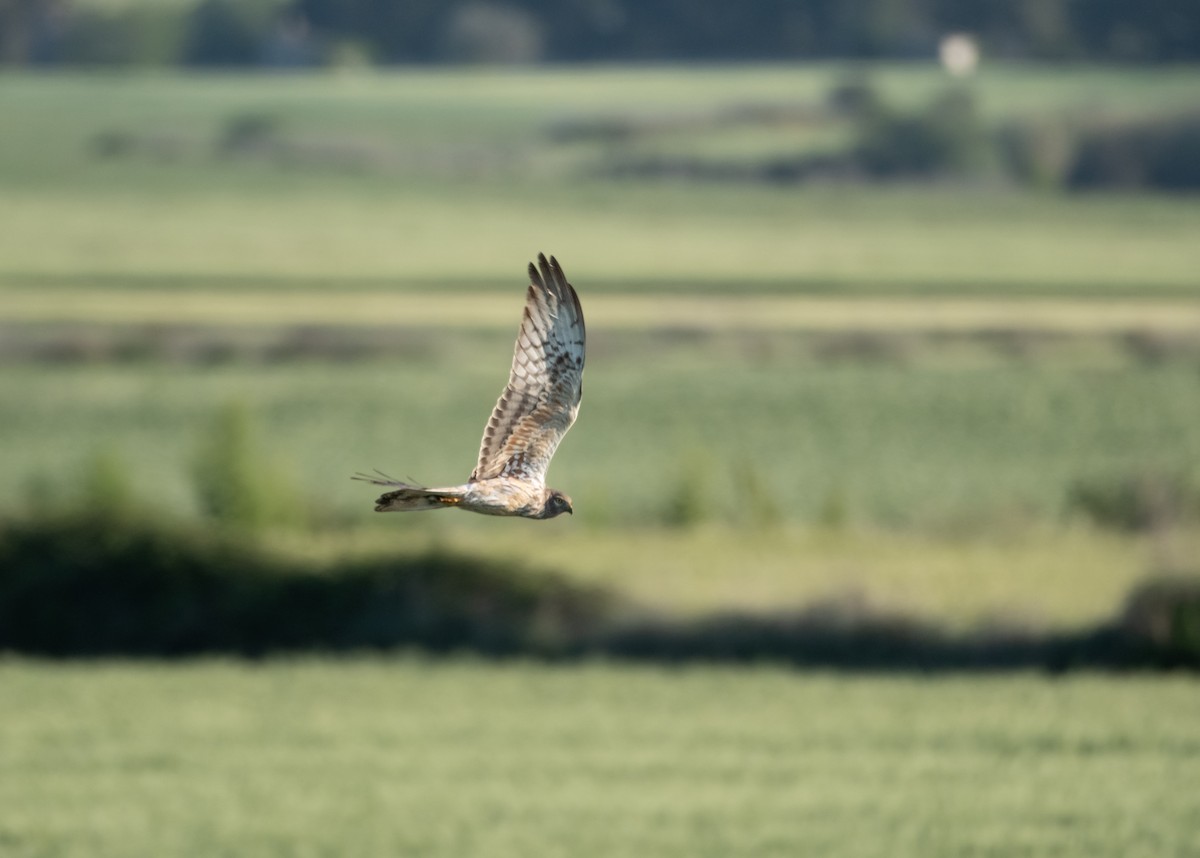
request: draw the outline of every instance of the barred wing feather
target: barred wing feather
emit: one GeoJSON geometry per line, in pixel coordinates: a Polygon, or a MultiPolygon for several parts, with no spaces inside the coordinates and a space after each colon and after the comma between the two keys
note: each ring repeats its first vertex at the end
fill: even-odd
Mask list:
{"type": "Polygon", "coordinates": [[[537,266],[529,265],[530,281],[522,321],[517,337],[509,380],[493,411],[484,432],[472,481],[507,476],[542,484],[552,456],[577,415],[581,398],[585,351],[585,326],[579,299],[556,259],[539,254],[537,266]]]}

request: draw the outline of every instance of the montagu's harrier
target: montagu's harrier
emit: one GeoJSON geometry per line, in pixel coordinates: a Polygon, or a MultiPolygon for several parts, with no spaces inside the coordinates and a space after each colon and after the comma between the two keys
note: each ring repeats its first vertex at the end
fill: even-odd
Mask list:
{"type": "Polygon", "coordinates": [[[529,264],[530,279],[523,316],[517,337],[509,380],[484,430],[477,464],[466,484],[441,488],[428,488],[363,474],[354,478],[394,488],[378,497],[376,511],[407,511],[453,507],[485,514],[545,519],[574,511],[569,496],[545,485],[545,472],[562,438],[576,419],[581,399],[585,351],[585,325],[578,296],[555,259],[539,254],[537,266],[529,264]]]}

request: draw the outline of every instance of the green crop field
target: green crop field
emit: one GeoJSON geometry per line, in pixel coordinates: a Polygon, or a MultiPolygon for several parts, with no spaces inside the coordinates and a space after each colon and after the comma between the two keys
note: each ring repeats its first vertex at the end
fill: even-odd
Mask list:
{"type": "MultiPolygon", "coordinates": [[[[1124,364],[1036,369],[990,364],[922,368],[782,361],[767,364],[734,355],[722,360],[603,357],[600,353],[589,370],[589,390],[582,415],[550,472],[555,481],[574,488],[584,523],[649,524],[691,470],[702,469],[707,513],[718,520],[741,521],[758,488],[775,499],[775,515],[792,522],[811,520],[832,501],[844,506],[847,519],[864,523],[969,525],[989,516],[1034,519],[1061,515],[1075,480],[1186,471],[1200,458],[1200,401],[1194,395],[1195,365],[1148,367],[1124,364]]],[[[231,400],[249,405],[259,418],[273,455],[300,478],[300,488],[344,513],[361,505],[370,489],[347,480],[355,471],[378,469],[430,483],[464,478],[473,465],[483,424],[506,376],[508,347],[498,342],[494,357],[471,366],[438,360],[211,368],[123,366],[10,369],[0,383],[10,442],[1,454],[8,504],[16,503],[27,480],[81,464],[94,452],[110,448],[137,468],[137,487],[184,506],[188,465],[219,408],[231,400]]]]}
{"type": "Polygon", "coordinates": [[[147,856],[201,854],[348,856],[713,855],[961,856],[1021,853],[1030,856],[1185,856],[1199,850],[1196,718],[1200,689],[1185,678],[1015,675],[1003,678],[834,676],[767,669],[662,669],[357,659],[246,664],[201,662],[185,665],[0,663],[0,841],[7,856],[147,856]]]}
{"type": "MultiPolygon", "coordinates": [[[[485,417],[504,380],[526,263],[539,249],[558,254],[581,291],[591,327],[587,399],[550,475],[575,497],[580,515],[549,533],[540,565],[606,584],[673,611],[776,606],[852,591],[957,625],[1013,610],[1061,626],[1107,617],[1141,575],[1185,567],[1193,536],[1100,532],[1073,501],[1082,489],[1168,479],[1195,486],[1199,459],[1200,209],[1186,196],[1027,193],[1010,187],[802,186],[607,180],[595,171],[614,153],[604,142],[561,140],[563,123],[665,121],[629,144],[666,152],[788,151],[831,134],[827,119],[729,129],[716,120],[738,105],[819,111],[830,88],[862,71],[823,64],[804,68],[595,69],[540,72],[430,71],[268,78],[210,75],[8,76],[0,95],[7,130],[0,145],[0,346],[10,362],[0,380],[6,443],[0,447],[0,507],[11,512],[48,495],[72,498],[96,456],[116,457],[138,497],[176,515],[195,512],[189,472],[216,415],[230,403],[245,405],[258,428],[262,458],[287,476],[297,504],[338,532],[282,538],[305,552],[448,544],[519,555],[527,531],[459,516],[406,519],[371,514],[371,489],[346,478],[373,467],[433,483],[467,475],[485,417]]],[[[970,84],[989,120],[1089,108],[1125,115],[1192,104],[1196,78],[1182,71],[1050,71],[995,67],[970,84]]],[[[896,103],[918,104],[946,86],[938,74],[907,66],[865,70],[896,103]]]]}
{"type": "MultiPolygon", "coordinates": [[[[671,499],[688,490],[702,496],[695,518],[749,525],[759,516],[790,524],[837,518],[833,523],[973,530],[1070,519],[1072,492],[1087,483],[1175,474],[1191,479],[1199,445],[1194,363],[1144,367],[1119,361],[1032,370],[987,362],[951,368],[828,364],[797,358],[789,368],[729,357],[718,364],[675,359],[647,371],[634,360],[596,358],[584,414],[550,473],[579,500],[581,525],[644,526],[662,523],[671,499]]],[[[48,482],[65,492],[96,453],[113,453],[127,465],[136,491],[178,512],[191,510],[187,473],[219,410],[232,403],[249,406],[270,459],[281,464],[299,488],[298,505],[319,498],[326,511],[354,516],[370,491],[346,479],[356,471],[375,468],[431,483],[459,480],[471,469],[482,427],[505,371],[443,362],[393,360],[334,366],[308,363],[261,367],[115,366],[9,368],[0,383],[9,443],[0,453],[8,510],[23,503],[31,484],[48,482]]],[[[389,527],[408,527],[412,520],[391,517],[389,527]]]]}
{"type": "MultiPolygon", "coordinates": [[[[214,367],[124,365],[10,368],[0,380],[10,442],[0,451],[10,511],[40,490],[74,498],[95,455],[114,455],[128,472],[134,494],[157,509],[186,513],[195,507],[188,474],[217,414],[230,400],[248,405],[258,421],[262,457],[283,472],[297,510],[313,509],[353,530],[321,538],[346,547],[420,547],[441,542],[503,554],[617,588],[661,606],[688,611],[728,606],[769,607],[860,589],[888,603],[958,625],[1012,609],[1041,621],[1069,625],[1103,619],[1141,575],[1184,565],[1190,543],[1091,530],[1069,501],[1080,484],[1191,472],[1200,455],[1200,415],[1193,362],[1144,367],[1110,355],[1106,362],[1031,368],[983,356],[957,367],[823,364],[800,358],[764,365],[735,353],[718,362],[671,354],[650,371],[637,356],[594,359],[583,415],[551,469],[551,482],[573,493],[579,515],[542,528],[538,556],[527,556],[528,525],[445,513],[420,517],[380,516],[370,511],[375,488],[348,480],[353,472],[375,468],[429,482],[461,480],[470,470],[484,418],[503,380],[504,366],[467,366],[452,358],[325,365],[320,363],[214,367]],[[692,528],[665,530],[680,495],[693,499],[692,528]],[[831,532],[829,539],[808,538],[795,528],[814,524],[831,532]]],[[[505,356],[509,346],[496,335],[491,351],[505,356]]]]}
{"type": "MultiPolygon", "coordinates": [[[[918,65],[401,70],[320,75],[8,74],[0,85],[0,519],[86,513],[112,532],[96,581],[117,580],[129,568],[125,531],[167,520],[151,549],[166,578],[88,595],[92,536],[67,539],[52,581],[35,532],[3,593],[85,591],[21,617],[37,640],[37,617],[80,616],[118,641],[141,618],[186,649],[190,602],[216,587],[206,618],[252,603],[251,621],[275,622],[273,593],[313,610],[312,593],[344,594],[354,619],[354,586],[402,586],[406,558],[486,558],[513,577],[550,571],[612,592],[671,630],[732,610],[767,619],[813,609],[833,643],[857,621],[903,647],[913,617],[931,647],[1074,639],[1087,664],[1111,664],[1113,628],[1162,644],[1156,616],[1122,607],[1147,577],[1200,575],[1200,209],[1194,196],[1021,187],[990,164],[973,180],[920,183],[701,181],[628,169],[657,160],[744,170],[846,144],[853,127],[832,106],[838,85],[868,79],[896,109],[919,109],[951,87],[938,71],[918,65]],[[431,484],[465,479],[506,372],[530,258],[555,253],[580,291],[590,327],[585,400],[548,476],[574,498],[578,515],[544,523],[451,514],[378,516],[370,510],[376,489],[348,478],[372,467],[431,484]],[[289,513],[232,540],[199,490],[223,452],[289,513]],[[253,547],[272,552],[256,569],[288,578],[273,589],[241,577],[253,547]],[[312,584],[358,567],[349,590],[312,584]]],[[[537,855],[1182,856],[1200,853],[1198,686],[1188,677],[1163,674],[835,674],[756,665],[648,665],[313,655],[252,661],[42,661],[0,655],[0,854],[7,856],[537,855]]],[[[1011,122],[1112,121],[1193,110],[1200,93],[1195,69],[1054,69],[988,64],[967,84],[989,135],[1011,122]]],[[[1175,644],[1195,645],[1181,607],[1175,644]]]]}
{"type": "MultiPolygon", "coordinates": [[[[182,283],[224,291],[266,283],[351,292],[366,287],[466,290],[510,284],[536,249],[552,250],[599,288],[642,289],[662,284],[729,292],[745,289],[1039,293],[1185,294],[1195,298],[1200,214],[1185,198],[1029,195],[994,186],[963,194],[946,189],[700,185],[666,181],[604,181],[596,171],[613,154],[603,145],[560,142],[552,132],[562,121],[629,116],[710,116],[737,105],[821,107],[828,89],[854,70],[814,65],[800,68],[605,70],[517,73],[400,71],[393,74],[281,78],[140,76],[8,77],[0,95],[7,132],[0,141],[0,302],[11,288],[116,286],[174,290],[182,283]]],[[[971,84],[986,114],[997,118],[1089,108],[1121,114],[1193,105],[1196,77],[1184,71],[1047,73],[1000,68],[971,84]]],[[[947,84],[934,72],[882,66],[873,79],[897,99],[918,101],[947,84]]],[[[757,129],[778,152],[791,152],[825,130],[801,123],[757,129]]],[[[690,146],[726,132],[704,125],[649,135],[656,147],[690,146]]]]}
{"type": "Polygon", "coordinates": [[[932,190],[850,191],[717,188],[554,181],[446,183],[423,187],[363,187],[358,180],[326,187],[272,171],[266,178],[256,171],[248,189],[155,189],[154,175],[131,174],[129,186],[84,192],[9,190],[0,217],[0,301],[11,289],[103,285],[173,290],[180,282],[216,291],[215,299],[245,286],[317,286],[349,296],[391,285],[426,292],[491,290],[521,280],[524,259],[542,248],[568,261],[582,287],[590,277],[604,289],[639,291],[662,284],[677,293],[694,284],[704,291],[812,291],[1053,294],[1196,295],[1200,251],[1191,239],[1200,227],[1198,208],[1184,200],[1162,198],[1053,199],[1001,191],[962,198],[932,190]]]}

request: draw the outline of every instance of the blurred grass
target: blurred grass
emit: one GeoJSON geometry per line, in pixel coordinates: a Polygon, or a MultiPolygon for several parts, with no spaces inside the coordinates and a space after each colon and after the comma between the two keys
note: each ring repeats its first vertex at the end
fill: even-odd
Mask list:
{"type": "MultiPolygon", "coordinates": [[[[1194,526],[1125,534],[1085,524],[1068,500],[1080,480],[1195,477],[1200,454],[1196,303],[1200,295],[1200,208],[1184,196],[1027,194],[993,187],[770,187],[598,181],[590,171],[609,155],[602,142],[555,144],[549,131],[564,120],[709,116],[732,107],[817,105],[854,67],[810,66],[360,73],[328,76],[5,75],[0,88],[0,347],[20,335],[0,375],[0,512],[103,496],[147,515],[196,513],[186,470],[216,413],[241,402],[318,526],[267,533],[269,547],[313,561],[444,548],[604,585],[676,618],[735,608],[772,612],[843,597],[959,629],[1081,628],[1105,620],[1145,574],[1186,568],[1200,552],[1194,526]],[[587,401],[549,476],[574,496],[580,515],[550,525],[461,515],[375,516],[372,490],[347,478],[371,466],[432,483],[468,474],[487,413],[505,378],[527,259],[540,250],[557,254],[580,289],[591,322],[587,401]],[[243,120],[265,121],[310,160],[221,152],[221,142],[243,120]],[[712,468],[703,510],[671,529],[665,510],[696,462],[712,468]],[[350,327],[371,346],[330,359],[311,346],[350,327]],[[102,141],[133,145],[134,155],[102,155],[102,141]]],[[[1197,852],[1195,684],[1168,676],[840,677],[772,670],[356,659],[79,665],[0,659],[0,852],[7,855],[732,855],[1183,855],[1197,852]]],[[[987,65],[971,84],[988,119],[1088,110],[1122,116],[1195,106],[1194,69],[1053,69],[987,65]]],[[[820,148],[838,129],[797,124],[654,136],[648,152],[754,158],[820,148]]],[[[907,64],[869,69],[891,104],[921,105],[947,84],[939,72],[907,64]]]]}
{"type": "MultiPolygon", "coordinates": [[[[717,365],[683,348],[593,361],[583,415],[555,459],[549,482],[572,493],[579,515],[538,532],[537,565],[605,585],[671,612],[692,614],[727,606],[763,609],[851,593],[958,628],[1007,614],[1055,627],[1075,627],[1106,618],[1140,577],[1188,555],[1194,539],[1173,546],[1160,535],[1107,534],[1086,527],[1068,499],[1079,480],[1193,472],[1200,455],[1200,417],[1194,361],[1144,365],[1113,354],[1025,365],[984,355],[955,364],[820,363],[794,355],[779,363],[728,350],[717,365]],[[663,530],[682,470],[698,460],[709,470],[705,520],[693,529],[663,530]],[[749,472],[769,494],[784,523],[761,519],[745,481],[749,472]]],[[[348,480],[351,473],[372,468],[432,483],[462,479],[472,466],[483,421],[507,369],[483,355],[509,350],[507,332],[424,358],[342,364],[13,366],[0,378],[0,402],[9,418],[0,460],[9,511],[24,505],[33,490],[71,497],[99,446],[133,465],[129,490],[162,512],[194,510],[187,469],[216,412],[231,401],[251,404],[271,458],[288,466],[289,486],[278,487],[301,509],[338,528],[316,537],[280,536],[284,545],[304,554],[452,545],[461,550],[526,561],[532,524],[447,514],[384,517],[370,512],[374,489],[348,480]]]]}
{"type": "MultiPolygon", "coordinates": [[[[603,586],[673,618],[697,617],[725,610],[767,612],[799,608],[821,602],[860,602],[868,609],[918,617],[954,633],[995,626],[1070,632],[1105,623],[1137,585],[1168,556],[1184,557],[1200,548],[1196,537],[1179,535],[1177,544],[1167,547],[1153,537],[1109,533],[1084,526],[950,535],[892,531],[868,528],[789,527],[766,531],[709,525],[691,530],[616,529],[539,533],[535,561],[540,568],[561,571],[571,579],[603,586]]],[[[486,524],[446,532],[361,530],[351,535],[303,537],[288,533],[272,541],[300,557],[341,556],[348,548],[381,555],[401,547],[416,549],[452,542],[457,550],[516,563],[530,562],[529,531],[486,524]]]]}
{"type": "MultiPolygon", "coordinates": [[[[591,326],[607,330],[773,331],[784,330],[975,333],[993,331],[1092,333],[1146,332],[1195,334],[1200,331],[1200,303],[1180,300],[1031,300],[1004,298],[855,298],[765,295],[668,295],[651,294],[591,295],[586,312],[591,326]]],[[[407,328],[515,328],[512,294],[462,292],[429,284],[425,295],[412,288],[391,294],[311,290],[282,304],[277,291],[204,292],[84,287],[7,289],[0,293],[4,321],[32,323],[88,323],[100,325],[184,325],[280,327],[379,326],[381,320],[400,320],[407,328]]]]}
{"type": "MultiPolygon", "coordinates": [[[[550,122],[615,114],[663,118],[741,106],[821,104],[832,85],[868,74],[888,100],[904,105],[920,104],[947,86],[948,80],[938,67],[914,64],[864,65],[816,63],[790,66],[626,67],[538,70],[433,70],[410,68],[384,72],[360,71],[329,75],[244,76],[223,74],[181,76],[163,73],[34,76],[9,73],[0,95],[0,113],[33,121],[8,123],[0,148],[0,170],[9,182],[72,185],[83,178],[101,182],[121,177],[121,171],[95,171],[85,158],[88,136],[105,127],[187,135],[214,135],[231,115],[264,112],[305,133],[349,128],[371,139],[397,143],[417,167],[447,163],[446,153],[479,153],[473,134],[486,127],[489,143],[526,147],[550,122]]],[[[1059,113],[1071,109],[1101,109],[1121,115],[1194,105],[1197,81],[1190,68],[1060,68],[995,64],[985,67],[969,82],[988,116],[1059,113]]],[[[780,147],[789,141],[788,128],[774,134],[780,147]]]]}
{"type": "Polygon", "coordinates": [[[1186,855],[1198,849],[1194,683],[1178,677],[839,677],[766,669],[649,669],[604,665],[573,667],[362,659],[330,661],[57,664],[12,660],[0,664],[0,841],[11,858],[40,855],[139,856],[236,852],[244,856],[421,854],[430,856],[563,854],[940,856],[1020,852],[1032,856],[1186,855]]]}
{"type": "MultiPolygon", "coordinates": [[[[1194,474],[1200,450],[1200,399],[1195,395],[1200,209],[1186,196],[1030,194],[996,187],[736,186],[596,179],[606,144],[555,142],[561,123],[615,116],[674,121],[757,107],[810,108],[861,68],[819,66],[394,72],[320,76],[6,75],[0,91],[0,347],[20,336],[0,379],[6,443],[0,447],[0,507],[11,510],[48,491],[66,494],[99,450],[133,464],[130,490],[175,513],[195,507],[185,473],[205,425],[228,403],[245,403],[330,530],[363,524],[354,533],[295,539],[297,550],[358,550],[388,538],[420,545],[441,540],[516,553],[528,542],[523,523],[372,516],[369,490],[346,477],[370,466],[433,482],[467,475],[487,413],[505,379],[526,261],[540,249],[557,254],[580,289],[591,323],[587,402],[550,475],[581,509],[567,529],[538,531],[555,566],[687,613],[727,604],[765,607],[858,587],[957,625],[1014,607],[1055,624],[1080,624],[1107,614],[1134,580],[1172,556],[1153,535],[1115,536],[1080,528],[1067,500],[1078,481],[1194,474]],[[710,498],[693,530],[661,531],[689,463],[711,463],[710,498]],[[248,127],[292,145],[272,155],[227,145],[248,127]],[[309,348],[323,337],[341,338],[336,361],[309,348]],[[112,336],[132,338],[115,356],[94,344],[112,336]],[[373,345],[354,353],[352,329],[373,345]]],[[[1080,110],[1121,115],[1192,106],[1198,89],[1190,69],[1054,70],[992,65],[970,83],[989,119],[1080,110]]],[[[763,155],[820,146],[832,130],[821,122],[653,135],[655,151],[763,155]]],[[[866,68],[891,104],[923,104],[948,83],[937,71],[910,65],[866,68]]]]}
{"type": "MultiPolygon", "coordinates": [[[[592,360],[582,415],[553,463],[551,483],[569,488],[585,524],[593,513],[621,526],[654,521],[678,469],[700,451],[711,469],[717,516],[734,519],[741,499],[735,479],[741,464],[757,470],[793,521],[812,520],[835,495],[846,507],[851,522],[970,528],[990,519],[1017,522],[1060,517],[1072,482],[1080,477],[1157,471],[1189,473],[1200,457],[1200,400],[1194,395],[1196,368],[1188,359],[1154,366],[1116,360],[1080,366],[983,361],[942,366],[756,360],[754,355],[725,354],[718,362],[650,354],[592,360]]],[[[22,483],[37,472],[58,472],[102,439],[136,459],[139,484],[171,507],[184,508],[183,469],[212,415],[230,400],[252,404],[274,451],[296,471],[301,487],[342,512],[361,508],[365,487],[347,481],[350,474],[373,467],[433,484],[469,474],[486,417],[507,375],[507,346],[497,344],[502,360],[450,353],[431,358],[342,364],[214,365],[12,366],[0,380],[0,400],[10,417],[0,463],[8,506],[19,502],[22,483]]]]}
{"type": "Polygon", "coordinates": [[[1145,197],[1055,198],[1002,192],[956,195],[930,190],[804,190],[551,182],[430,184],[422,188],[365,186],[356,181],[311,189],[282,172],[264,187],[169,191],[144,174],[120,190],[84,191],[9,189],[0,216],[0,287],[40,286],[50,279],[78,287],[126,276],[173,289],[184,279],[239,288],[271,277],[283,286],[317,280],[325,289],[353,289],[360,280],[414,282],[448,291],[466,286],[519,289],[524,261],[540,250],[556,254],[585,291],[590,281],[643,289],[660,282],[728,283],[738,290],[783,282],[800,292],[805,285],[918,293],[1041,292],[1196,295],[1200,253],[1192,237],[1200,231],[1200,210],[1185,199],[1145,197]]]}
{"type": "MultiPolygon", "coordinates": [[[[260,77],[229,75],[8,75],[0,96],[7,131],[0,140],[0,286],[44,286],[47,275],[83,287],[105,278],[155,279],[172,290],[188,277],[238,288],[261,277],[341,289],[365,282],[498,286],[520,279],[522,261],[540,249],[553,252],[591,280],[648,288],[663,281],[776,286],[947,292],[1053,290],[1197,293],[1199,212],[1188,200],[1129,196],[1068,198],[985,189],[963,194],[947,189],[695,186],[665,182],[603,183],[588,177],[605,144],[560,144],[548,133],[563,120],[627,115],[656,118],[703,115],[747,107],[820,107],[830,86],[859,71],[848,66],[814,65],[790,67],[587,69],[526,72],[402,70],[390,74],[260,77]],[[223,151],[221,141],[247,119],[299,146],[303,157],[223,151]],[[104,157],[96,145],[106,135],[129,139],[135,153],[104,157]]],[[[1198,86],[1186,70],[1054,70],[995,66],[970,83],[988,116],[1073,110],[1135,112],[1194,105],[1198,86]]],[[[705,127],[654,137],[655,150],[685,152],[701,147],[794,154],[830,133],[821,123],[785,123],[752,128],[705,127]]],[[[937,70],[893,65],[866,68],[890,102],[919,104],[948,83],[937,70]]]]}

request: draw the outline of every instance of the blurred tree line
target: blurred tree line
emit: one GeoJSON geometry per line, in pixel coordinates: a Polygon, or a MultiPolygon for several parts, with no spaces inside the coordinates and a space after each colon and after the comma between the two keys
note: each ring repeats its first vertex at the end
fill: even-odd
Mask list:
{"type": "Polygon", "coordinates": [[[1200,59],[1200,4],[1194,0],[1009,0],[766,0],[737,4],[721,0],[483,0],[406,0],[91,0],[0,0],[0,61],[9,64],[276,66],[383,63],[699,60],[776,60],[839,57],[890,58],[932,55],[939,39],[949,31],[974,33],[989,55],[1044,60],[1167,62],[1200,59]]]}

